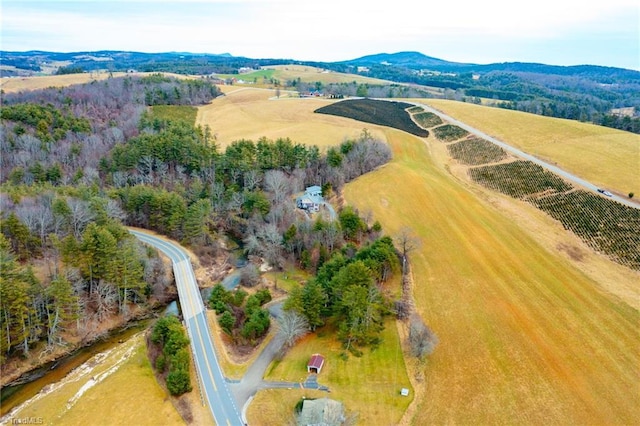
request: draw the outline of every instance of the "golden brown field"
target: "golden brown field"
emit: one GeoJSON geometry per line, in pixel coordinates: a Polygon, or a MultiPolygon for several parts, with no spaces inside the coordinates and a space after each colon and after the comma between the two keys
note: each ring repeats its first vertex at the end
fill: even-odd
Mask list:
{"type": "MultiPolygon", "coordinates": [[[[422,240],[422,248],[413,255],[414,293],[418,310],[440,338],[440,344],[424,368],[424,399],[419,401],[412,424],[632,424],[640,415],[640,375],[638,292],[638,275],[594,254],[554,222],[530,206],[488,192],[447,171],[448,162],[441,142],[422,140],[395,130],[385,130],[366,124],[392,144],[395,158],[392,163],[347,185],[345,199],[362,210],[371,210],[387,232],[392,233],[408,224],[422,240]],[[583,253],[574,259],[576,251],[583,253]]],[[[222,107],[213,102],[206,122],[230,130],[219,138],[222,145],[243,136],[243,125],[245,137],[283,135],[305,143],[304,129],[322,135],[325,144],[333,143],[324,132],[318,132],[315,121],[327,118],[312,114],[306,99],[271,102],[284,107],[269,109],[264,98],[252,106],[256,90],[231,99],[242,92],[229,94],[222,107]],[[288,132],[292,129],[302,132],[300,138],[288,132]],[[305,123],[298,129],[290,120],[305,123]]],[[[339,119],[330,125],[349,127],[330,131],[336,136],[362,127],[351,120],[339,119]]],[[[299,356],[286,357],[275,371],[295,371],[299,356]]],[[[255,400],[260,412],[266,411],[271,399],[261,395],[255,400]]],[[[295,350],[307,353],[313,348],[305,343],[295,350]]],[[[580,137],[599,138],[598,130],[580,137]]]]}
{"type": "MultiPolygon", "coordinates": [[[[587,276],[552,247],[545,247],[524,230],[538,214],[520,213],[522,221],[515,222],[495,207],[477,190],[470,190],[433,160],[433,148],[419,139],[394,130],[387,130],[395,157],[392,163],[349,184],[344,194],[348,202],[362,209],[371,210],[387,232],[396,232],[403,225],[409,225],[422,240],[422,248],[412,256],[417,308],[440,338],[440,343],[425,368],[426,399],[420,402],[412,424],[632,424],[640,415],[640,356],[638,352],[640,318],[638,311],[618,298],[604,292],[598,283],[587,276]]],[[[630,281],[639,275],[631,272],[622,276],[630,281]]]]}
{"type": "Polygon", "coordinates": [[[640,195],[640,135],[572,120],[546,117],[521,112],[440,99],[416,100],[423,102],[490,135],[506,142],[526,152],[553,163],[566,170],[586,180],[625,197],[630,191],[640,195]]]}
{"type": "MultiPolygon", "coordinates": [[[[95,80],[99,81],[112,77],[121,77],[127,75],[131,75],[142,76],[154,73],[137,73],[129,74],[122,72],[116,72],[112,73],[104,72],[92,72],[90,73],[59,75],[24,77],[6,77],[0,78],[0,88],[8,93],[26,90],[34,90],[52,87],[62,87],[90,82],[95,80]]],[[[179,74],[167,73],[163,73],[164,75],[171,76],[178,78],[197,78],[179,74]]]]}
{"type": "MultiPolygon", "coordinates": [[[[185,424],[167,396],[167,392],[157,383],[147,357],[143,333],[141,333],[115,348],[106,355],[98,355],[89,362],[73,371],[61,382],[50,385],[55,388],[45,397],[29,402],[25,409],[15,414],[14,419],[33,418],[42,419],[42,424],[51,425],[79,425],[83,424],[98,425],[130,425],[135,424],[148,425],[157,424],[176,425],[185,424]],[[94,381],[98,382],[92,387],[94,381]]],[[[198,418],[202,418],[198,412],[198,418]]]]}
{"type": "Polygon", "coordinates": [[[289,138],[294,142],[323,147],[339,144],[347,137],[356,138],[364,128],[372,129],[372,125],[348,119],[322,114],[313,114],[314,110],[332,101],[323,99],[313,98],[298,99],[288,98],[269,100],[275,96],[275,91],[267,89],[242,88],[224,85],[226,96],[217,98],[208,105],[199,108],[196,124],[209,125],[212,131],[216,135],[218,144],[222,149],[235,140],[248,139],[256,141],[262,136],[270,139],[289,138]],[[236,90],[228,90],[232,87],[236,90]]]}

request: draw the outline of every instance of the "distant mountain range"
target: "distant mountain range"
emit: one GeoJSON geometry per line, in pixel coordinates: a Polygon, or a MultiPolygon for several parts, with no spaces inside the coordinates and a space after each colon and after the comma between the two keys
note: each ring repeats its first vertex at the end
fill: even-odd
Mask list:
{"type": "Polygon", "coordinates": [[[241,68],[258,68],[271,65],[300,64],[315,66],[334,71],[361,75],[393,82],[440,89],[441,96],[469,102],[482,103],[544,115],[592,122],[640,133],[640,71],[592,65],[560,66],[537,63],[512,62],[483,64],[453,62],[425,55],[419,52],[380,53],[345,61],[329,62],[298,61],[294,59],[237,57],[227,53],[215,54],[180,52],[148,53],[106,50],[102,51],[65,53],[38,51],[18,52],[0,51],[0,76],[35,75],[39,73],[66,73],[98,70],[164,72],[201,75],[238,73],[241,68]],[[622,116],[618,111],[626,111],[622,116]]]}
{"type": "Polygon", "coordinates": [[[457,72],[475,72],[484,73],[493,71],[514,72],[530,72],[543,74],[564,75],[576,75],[593,74],[626,76],[630,78],[640,78],[640,72],[621,68],[592,65],[559,66],[539,63],[510,62],[483,64],[453,62],[425,55],[419,52],[408,51],[389,54],[383,53],[365,56],[355,59],[338,63],[348,64],[361,66],[366,65],[389,65],[408,68],[416,70],[423,69],[457,72]]]}
{"type": "MultiPolygon", "coordinates": [[[[237,57],[227,53],[217,54],[182,52],[145,53],[140,52],[116,51],[51,52],[34,50],[23,52],[0,51],[0,64],[4,65],[2,75],[22,74],[42,71],[42,66],[58,62],[67,62],[67,66],[80,67],[87,71],[106,68],[115,71],[122,71],[133,67],[148,68],[160,67],[164,64],[175,64],[180,62],[193,68],[236,63],[245,65],[259,63],[267,65],[274,64],[301,63],[301,61],[289,58],[255,58],[237,57]]],[[[425,55],[419,52],[409,51],[405,52],[373,54],[350,60],[333,62],[306,62],[328,67],[355,66],[365,67],[378,66],[390,66],[415,70],[429,70],[451,72],[475,72],[484,73],[493,71],[516,72],[530,72],[559,75],[602,74],[624,76],[631,78],[640,78],[640,72],[626,69],[592,65],[560,66],[537,63],[510,62],[486,64],[481,64],[454,62],[425,55]]]]}

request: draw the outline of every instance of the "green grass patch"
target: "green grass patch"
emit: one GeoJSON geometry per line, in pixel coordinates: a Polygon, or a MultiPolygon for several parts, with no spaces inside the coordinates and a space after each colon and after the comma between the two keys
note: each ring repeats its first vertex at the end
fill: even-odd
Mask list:
{"type": "Polygon", "coordinates": [[[336,338],[334,329],[330,326],[326,326],[315,334],[305,337],[289,351],[281,361],[273,364],[267,372],[265,379],[269,380],[302,381],[308,376],[306,366],[312,353],[321,353],[325,358],[325,364],[317,379],[320,384],[328,386],[331,392],[329,397],[344,402],[346,410],[358,412],[359,424],[378,425],[397,424],[413,397],[402,397],[399,392],[401,388],[408,388],[413,392],[406,370],[400,341],[394,319],[389,318],[385,322],[385,328],[380,335],[382,342],[377,348],[359,348],[363,352],[361,357],[354,356],[343,349],[342,345],[336,338]]]}
{"type": "Polygon", "coordinates": [[[275,272],[273,271],[265,273],[264,277],[273,282],[278,288],[290,293],[292,289],[301,285],[311,277],[311,274],[306,271],[295,268],[290,268],[283,271],[275,272]]]}
{"type": "Polygon", "coordinates": [[[234,78],[238,80],[242,80],[246,82],[262,83],[264,79],[271,80],[274,76],[276,70],[272,69],[263,69],[247,73],[239,74],[217,74],[216,77],[223,79],[230,79],[234,78]]]}
{"type": "Polygon", "coordinates": [[[171,121],[183,121],[193,125],[195,124],[197,113],[197,108],[192,106],[182,105],[157,105],[151,107],[152,114],[152,118],[156,119],[171,121]]]}

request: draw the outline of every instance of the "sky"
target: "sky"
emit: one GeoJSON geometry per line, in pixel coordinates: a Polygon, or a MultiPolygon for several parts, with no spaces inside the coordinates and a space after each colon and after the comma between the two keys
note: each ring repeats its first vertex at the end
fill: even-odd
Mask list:
{"type": "Polygon", "coordinates": [[[100,1],[92,0],[58,1],[0,0],[0,49],[10,51],[39,50],[65,52],[107,50],[122,50],[144,52],[162,52],[225,53],[252,58],[283,58],[304,61],[343,61],[371,54],[417,51],[429,56],[451,61],[484,64],[498,62],[535,62],[556,65],[601,65],[640,70],[640,0],[537,0],[524,2],[501,0],[366,0],[201,0],[197,1],[127,0],[100,1]]]}

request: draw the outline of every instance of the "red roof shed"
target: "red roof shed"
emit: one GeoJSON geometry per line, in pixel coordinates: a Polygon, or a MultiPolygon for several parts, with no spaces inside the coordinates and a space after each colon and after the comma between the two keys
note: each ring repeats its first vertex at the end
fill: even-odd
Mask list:
{"type": "Polygon", "coordinates": [[[323,356],[319,354],[313,354],[307,366],[307,369],[309,373],[320,373],[325,361],[323,356]]]}

